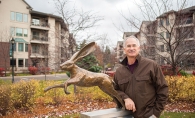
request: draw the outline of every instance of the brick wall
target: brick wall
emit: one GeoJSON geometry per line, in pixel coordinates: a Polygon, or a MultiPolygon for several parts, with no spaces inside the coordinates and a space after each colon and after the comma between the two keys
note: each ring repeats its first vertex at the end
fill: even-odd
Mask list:
{"type": "Polygon", "coordinates": [[[10,45],[9,42],[0,42],[0,68],[4,68],[5,70],[5,68],[9,69],[10,67],[10,56],[9,58],[10,54],[9,49],[10,45]]]}

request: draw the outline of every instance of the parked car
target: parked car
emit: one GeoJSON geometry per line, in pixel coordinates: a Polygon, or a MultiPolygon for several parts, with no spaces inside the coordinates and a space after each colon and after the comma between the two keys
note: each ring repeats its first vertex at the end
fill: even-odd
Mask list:
{"type": "Polygon", "coordinates": [[[115,71],[105,71],[105,74],[109,75],[110,77],[114,77],[115,71]]]}

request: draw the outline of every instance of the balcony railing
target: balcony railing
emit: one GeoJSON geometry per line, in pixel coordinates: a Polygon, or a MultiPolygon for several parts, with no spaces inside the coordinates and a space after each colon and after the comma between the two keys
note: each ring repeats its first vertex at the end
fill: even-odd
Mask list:
{"type": "Polygon", "coordinates": [[[37,58],[35,57],[42,58],[48,58],[48,53],[42,52],[36,52],[32,51],[30,57],[33,58],[37,58]]]}
{"type": "Polygon", "coordinates": [[[42,41],[48,42],[49,40],[49,38],[47,37],[42,37],[34,35],[34,37],[33,35],[31,40],[42,41]]]}
{"type": "Polygon", "coordinates": [[[31,24],[32,26],[45,27],[50,28],[50,27],[49,23],[44,22],[40,23],[36,23],[32,22],[31,24]]]}

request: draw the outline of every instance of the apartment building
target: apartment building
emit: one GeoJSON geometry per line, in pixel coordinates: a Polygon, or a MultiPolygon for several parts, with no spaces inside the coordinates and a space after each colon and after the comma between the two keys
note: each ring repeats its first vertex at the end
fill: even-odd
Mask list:
{"type": "Polygon", "coordinates": [[[185,69],[190,70],[194,69],[195,65],[195,47],[194,49],[195,42],[195,38],[194,34],[195,30],[195,6],[177,11],[172,10],[165,13],[156,18],[156,20],[148,22],[143,21],[141,27],[140,25],[139,37],[138,37],[141,43],[142,47],[142,55],[146,57],[154,60],[161,65],[165,65],[170,64],[171,56],[171,54],[176,61],[177,61],[177,65],[184,66],[185,66],[185,69]]]}
{"type": "MultiPolygon", "coordinates": [[[[11,49],[11,45],[10,41],[13,37],[15,41],[14,48],[14,66],[16,71],[27,70],[29,66],[45,67],[49,67],[51,69],[59,69],[59,65],[69,57],[63,53],[67,52],[69,45],[69,33],[68,28],[61,17],[51,14],[35,11],[33,9],[25,0],[0,0],[0,16],[1,14],[0,21],[0,47],[0,52],[5,51],[8,55],[11,49]],[[1,50],[2,45],[6,44],[10,50],[1,50]],[[7,34],[5,35],[2,34],[7,34]]],[[[5,63],[7,63],[6,69],[9,70],[11,63],[11,57],[5,57],[1,55],[0,62],[0,67],[4,67],[5,63]],[[5,61],[5,58],[9,61],[5,61]]]]}
{"type": "Polygon", "coordinates": [[[115,51],[116,51],[116,58],[118,62],[121,62],[124,57],[123,50],[123,41],[118,41],[117,44],[115,51]]]}

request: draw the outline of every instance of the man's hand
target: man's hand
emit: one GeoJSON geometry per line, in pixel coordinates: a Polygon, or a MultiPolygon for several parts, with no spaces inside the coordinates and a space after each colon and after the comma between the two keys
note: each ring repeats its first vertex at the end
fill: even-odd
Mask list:
{"type": "Polygon", "coordinates": [[[133,101],[129,98],[125,98],[127,99],[124,99],[125,103],[125,106],[127,110],[132,110],[134,113],[136,110],[135,105],[133,101]]]}

